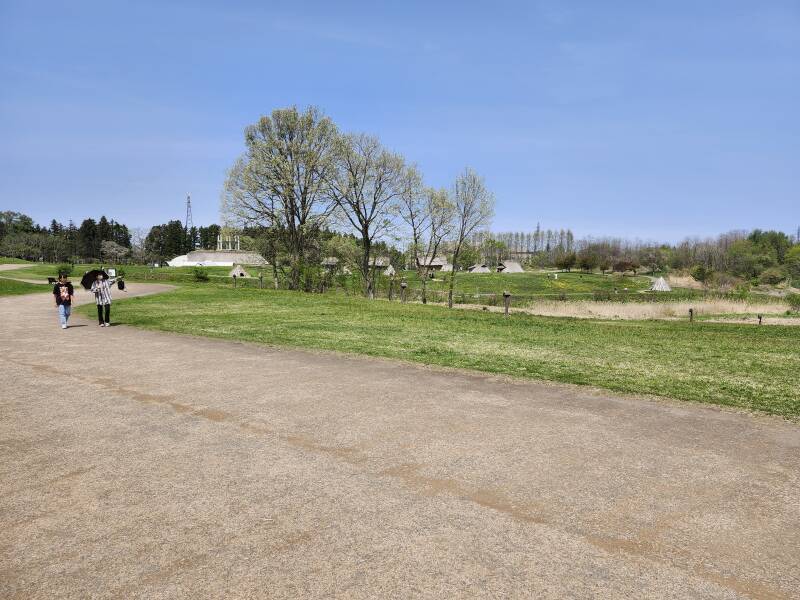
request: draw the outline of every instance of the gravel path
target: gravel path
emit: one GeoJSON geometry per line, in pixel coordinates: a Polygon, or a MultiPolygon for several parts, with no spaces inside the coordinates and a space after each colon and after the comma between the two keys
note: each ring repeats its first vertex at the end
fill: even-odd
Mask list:
{"type": "MultiPolygon", "coordinates": [[[[619,397],[582,388],[505,380],[486,376],[341,355],[285,350],[119,327],[103,328],[74,316],[74,326],[62,332],[47,294],[0,297],[0,598],[456,598],[465,597],[610,598],[787,598],[800,596],[800,427],[790,422],[687,404],[619,397]]],[[[129,284],[130,294],[153,293],[167,286],[129,284]]]]}

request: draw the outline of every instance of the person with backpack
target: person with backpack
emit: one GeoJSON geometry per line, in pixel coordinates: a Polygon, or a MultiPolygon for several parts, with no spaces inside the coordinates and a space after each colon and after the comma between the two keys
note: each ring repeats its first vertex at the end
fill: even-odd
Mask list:
{"type": "Polygon", "coordinates": [[[53,288],[53,294],[55,298],[55,304],[57,308],[62,329],[68,329],[68,322],[71,312],[71,306],[74,296],[74,289],[72,283],[67,280],[67,276],[60,273],[58,279],[53,288]]]}

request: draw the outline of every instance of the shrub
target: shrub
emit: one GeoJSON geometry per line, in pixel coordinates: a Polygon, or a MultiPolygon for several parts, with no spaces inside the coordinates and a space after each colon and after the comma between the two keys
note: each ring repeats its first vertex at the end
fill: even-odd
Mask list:
{"type": "Polygon", "coordinates": [[[713,274],[712,270],[704,265],[698,264],[693,266],[690,272],[691,277],[697,281],[705,285],[709,283],[712,278],[713,274]]]}
{"type": "Polygon", "coordinates": [[[742,283],[737,286],[730,292],[730,296],[736,299],[744,301],[748,300],[750,297],[750,286],[746,283],[742,283]]]}
{"type": "Polygon", "coordinates": [[[209,275],[207,270],[203,268],[193,268],[193,277],[194,281],[201,282],[205,282],[209,281],[209,275]]]}
{"type": "Polygon", "coordinates": [[[611,301],[611,292],[604,290],[593,291],[593,300],[598,301],[611,301]]]}
{"type": "Polygon", "coordinates": [[[73,270],[73,266],[70,264],[60,264],[57,269],[57,275],[62,276],[68,277],[72,274],[73,270]]]}
{"type": "Polygon", "coordinates": [[[781,269],[777,267],[773,267],[765,270],[761,273],[758,280],[760,284],[777,285],[786,279],[786,273],[781,269]]]}
{"type": "Polygon", "coordinates": [[[800,312],[800,294],[792,293],[787,295],[786,299],[790,306],[792,310],[796,312],[800,312]]]}

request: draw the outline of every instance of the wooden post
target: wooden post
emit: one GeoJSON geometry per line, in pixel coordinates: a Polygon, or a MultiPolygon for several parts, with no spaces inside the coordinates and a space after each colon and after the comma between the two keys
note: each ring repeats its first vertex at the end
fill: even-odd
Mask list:
{"type": "Polygon", "coordinates": [[[690,308],[689,311],[689,319],[690,323],[692,323],[694,314],[693,308],[690,308]]]}
{"type": "Polygon", "coordinates": [[[404,304],[405,303],[407,298],[406,297],[407,282],[405,281],[401,281],[401,300],[404,304]]]}
{"type": "Polygon", "coordinates": [[[504,305],[504,317],[508,317],[509,313],[509,309],[511,300],[511,293],[507,291],[503,291],[504,305]]]}
{"type": "Polygon", "coordinates": [[[259,289],[263,289],[263,273],[261,272],[260,271],[258,276],[259,280],[259,289]]]}
{"type": "Polygon", "coordinates": [[[758,314],[758,324],[761,325],[762,325],[762,315],[760,314],[758,314]]]}
{"type": "Polygon", "coordinates": [[[233,285],[234,289],[236,288],[236,284],[237,278],[235,274],[232,276],[233,280],[233,285]]]}
{"type": "Polygon", "coordinates": [[[390,302],[391,301],[393,300],[393,291],[395,279],[393,275],[390,279],[389,284],[388,298],[390,302]]]}

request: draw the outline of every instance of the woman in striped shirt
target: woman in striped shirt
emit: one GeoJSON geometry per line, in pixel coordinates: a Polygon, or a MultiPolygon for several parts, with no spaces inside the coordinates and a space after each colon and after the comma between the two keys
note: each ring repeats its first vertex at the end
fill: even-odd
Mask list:
{"type": "Polygon", "coordinates": [[[102,327],[108,327],[110,324],[110,308],[112,299],[110,291],[111,287],[116,280],[115,278],[109,279],[104,279],[102,273],[98,273],[96,281],[92,283],[91,290],[95,295],[99,324],[102,327]]]}

